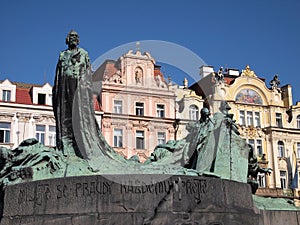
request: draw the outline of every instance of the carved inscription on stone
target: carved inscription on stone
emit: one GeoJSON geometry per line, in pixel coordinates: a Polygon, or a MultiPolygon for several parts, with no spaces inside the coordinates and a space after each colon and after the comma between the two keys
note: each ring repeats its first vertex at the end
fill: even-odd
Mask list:
{"type": "Polygon", "coordinates": [[[111,195],[111,183],[105,181],[103,182],[96,182],[78,182],[71,185],[61,184],[55,185],[55,189],[47,183],[45,184],[38,184],[34,190],[31,188],[21,188],[18,193],[17,200],[18,198],[18,205],[26,202],[33,202],[37,205],[41,205],[44,202],[46,202],[52,198],[58,200],[63,198],[68,199],[87,197],[88,196],[95,197],[98,195],[111,195]]]}
{"type": "Polygon", "coordinates": [[[62,178],[59,182],[52,183],[42,182],[38,182],[34,185],[21,185],[17,192],[16,198],[18,206],[22,207],[33,204],[36,207],[46,207],[50,204],[59,205],[64,202],[77,205],[84,199],[90,199],[89,201],[95,202],[104,200],[107,201],[113,201],[118,196],[122,197],[131,196],[136,199],[145,198],[142,196],[147,196],[154,199],[160,196],[168,196],[178,202],[182,201],[185,199],[193,199],[196,204],[200,204],[206,196],[209,190],[208,184],[206,178],[192,177],[188,179],[182,179],[179,177],[172,177],[165,180],[148,182],[135,178],[130,178],[125,181],[119,183],[104,179],[98,180],[89,179],[89,180],[85,182],[73,180],[73,182],[64,182],[62,178]]]}

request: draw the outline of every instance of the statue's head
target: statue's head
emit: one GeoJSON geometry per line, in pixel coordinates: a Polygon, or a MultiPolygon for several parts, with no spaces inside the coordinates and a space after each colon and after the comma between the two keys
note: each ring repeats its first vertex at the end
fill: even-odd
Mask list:
{"type": "Polygon", "coordinates": [[[73,30],[71,30],[68,34],[66,38],[66,43],[69,47],[72,46],[77,46],[79,43],[79,36],[77,32],[73,30]]]}
{"type": "Polygon", "coordinates": [[[223,102],[222,100],[219,108],[221,112],[228,112],[231,108],[228,103],[228,102],[223,100],[223,102]]]}
{"type": "Polygon", "coordinates": [[[200,114],[201,112],[201,117],[208,117],[210,114],[210,112],[208,108],[204,107],[203,109],[202,107],[200,114]]]}

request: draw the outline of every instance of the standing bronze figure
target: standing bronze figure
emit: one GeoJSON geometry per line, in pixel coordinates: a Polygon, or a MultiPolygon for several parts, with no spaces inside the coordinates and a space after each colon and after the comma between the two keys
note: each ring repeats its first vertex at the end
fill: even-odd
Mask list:
{"type": "Polygon", "coordinates": [[[56,69],[55,83],[53,89],[53,108],[57,126],[56,125],[57,149],[62,151],[65,156],[76,156],[81,158],[90,160],[93,158],[98,158],[105,155],[109,155],[114,151],[106,142],[100,131],[98,124],[95,117],[92,87],[92,77],[90,60],[87,51],[79,47],[78,48],[79,40],[78,33],[72,30],[67,36],[66,41],[68,48],[60,53],[58,63],[56,69]]]}

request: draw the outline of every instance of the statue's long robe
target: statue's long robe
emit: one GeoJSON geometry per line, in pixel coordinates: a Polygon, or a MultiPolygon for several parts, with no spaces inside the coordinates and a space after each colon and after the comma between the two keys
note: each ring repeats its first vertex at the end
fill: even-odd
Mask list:
{"type": "Polygon", "coordinates": [[[84,49],[78,48],[75,52],[68,50],[62,51],[60,54],[56,70],[55,83],[53,89],[53,108],[57,126],[56,125],[57,148],[62,151],[66,156],[74,155],[89,160],[105,156],[109,156],[109,158],[116,158],[121,159],[116,154],[112,148],[108,145],[100,131],[98,124],[95,117],[94,108],[92,88],[91,66],[88,54],[84,49]]]}

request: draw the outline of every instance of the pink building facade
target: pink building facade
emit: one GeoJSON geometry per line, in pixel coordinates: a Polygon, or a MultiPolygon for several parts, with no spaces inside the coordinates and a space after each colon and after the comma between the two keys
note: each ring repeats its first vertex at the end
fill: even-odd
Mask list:
{"type": "Polygon", "coordinates": [[[174,88],[166,82],[160,70],[160,67],[155,64],[155,60],[150,54],[146,52],[142,54],[140,51],[130,51],[116,60],[107,60],[94,72],[94,81],[102,81],[102,89],[100,95],[103,113],[102,124],[102,133],[110,145],[114,147],[117,152],[127,158],[137,155],[142,163],[146,160],[157,145],[164,143],[168,140],[174,139],[174,127],[176,104],[175,102],[176,98],[174,88]]]}

